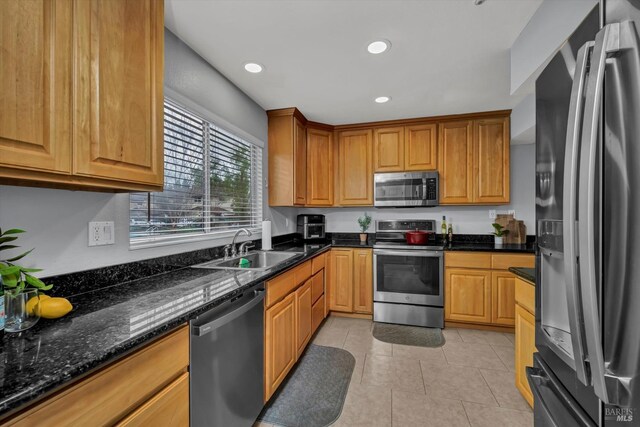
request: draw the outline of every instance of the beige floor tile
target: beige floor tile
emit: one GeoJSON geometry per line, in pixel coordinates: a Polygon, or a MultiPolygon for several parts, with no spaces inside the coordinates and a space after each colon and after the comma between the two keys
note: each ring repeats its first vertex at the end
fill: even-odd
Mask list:
{"type": "Polygon", "coordinates": [[[491,346],[487,344],[480,344],[460,342],[460,343],[452,342],[454,343],[447,343],[443,346],[443,350],[448,363],[455,365],[460,365],[481,368],[503,370],[508,370],[491,346]]]}
{"type": "Polygon", "coordinates": [[[504,336],[511,342],[515,344],[515,334],[513,333],[503,333],[504,336]]]}
{"type": "Polygon", "coordinates": [[[364,353],[356,353],[350,352],[355,357],[356,361],[351,379],[351,384],[360,384],[361,382],[363,373],[366,354],[364,353]]]}
{"type": "Polygon", "coordinates": [[[481,373],[489,386],[491,391],[501,407],[515,409],[525,411],[530,411],[530,407],[518,390],[515,385],[515,373],[508,371],[501,371],[480,369],[481,373]]]}
{"type": "Polygon", "coordinates": [[[458,333],[459,333],[461,337],[463,342],[472,343],[490,344],[501,345],[512,345],[511,341],[507,339],[503,333],[483,330],[467,329],[458,329],[458,333]]]}
{"type": "Polygon", "coordinates": [[[422,373],[426,390],[426,394],[430,397],[450,399],[455,399],[497,406],[499,405],[493,396],[487,384],[478,369],[470,367],[448,365],[442,366],[430,365],[421,361],[422,373]]]}
{"type": "Polygon", "coordinates": [[[504,364],[510,371],[515,372],[515,350],[514,345],[504,346],[492,345],[493,349],[504,364]]]}
{"type": "Polygon", "coordinates": [[[407,346],[405,345],[393,344],[392,347],[393,353],[393,357],[398,357],[408,359],[424,360],[429,362],[446,364],[446,360],[443,351],[441,347],[434,348],[428,347],[407,346]]]}
{"type": "Polygon", "coordinates": [[[454,328],[446,328],[442,330],[446,342],[458,342],[462,341],[462,339],[458,331],[458,329],[454,328]]]}
{"type": "Polygon", "coordinates": [[[500,426],[519,427],[533,427],[533,416],[532,412],[521,411],[504,408],[489,407],[484,405],[467,402],[463,402],[464,407],[472,427],[496,427],[500,426]]]}
{"type": "Polygon", "coordinates": [[[380,387],[355,384],[351,384],[348,392],[342,412],[338,420],[331,426],[340,427],[361,427],[376,426],[387,427],[391,426],[391,390],[380,387]]]}
{"type": "Polygon", "coordinates": [[[323,328],[317,332],[312,341],[313,344],[334,347],[342,348],[344,344],[348,334],[348,330],[342,329],[337,329],[323,328]]]}
{"type": "Polygon", "coordinates": [[[470,426],[461,401],[456,400],[436,398],[399,391],[392,390],[392,423],[394,427],[416,426],[431,427],[455,427],[470,426]]]}
{"type": "Polygon", "coordinates": [[[373,338],[370,332],[357,329],[353,330],[349,330],[343,348],[354,353],[367,353],[391,356],[392,354],[392,344],[383,342],[373,338]]]}
{"type": "Polygon", "coordinates": [[[366,385],[379,386],[396,390],[400,390],[414,393],[425,394],[425,390],[422,378],[420,363],[418,360],[368,354],[366,357],[361,384],[366,385]]]}
{"type": "Polygon", "coordinates": [[[366,331],[371,331],[373,324],[372,320],[364,319],[347,318],[343,317],[331,316],[332,322],[328,328],[335,329],[359,330],[366,331]]]}

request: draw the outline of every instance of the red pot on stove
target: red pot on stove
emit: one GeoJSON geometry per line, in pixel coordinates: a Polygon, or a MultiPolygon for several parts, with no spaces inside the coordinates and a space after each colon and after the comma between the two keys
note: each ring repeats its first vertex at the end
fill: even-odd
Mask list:
{"type": "Polygon", "coordinates": [[[410,231],[405,233],[406,243],[412,245],[425,245],[427,242],[429,233],[424,231],[416,230],[414,231],[410,231]]]}

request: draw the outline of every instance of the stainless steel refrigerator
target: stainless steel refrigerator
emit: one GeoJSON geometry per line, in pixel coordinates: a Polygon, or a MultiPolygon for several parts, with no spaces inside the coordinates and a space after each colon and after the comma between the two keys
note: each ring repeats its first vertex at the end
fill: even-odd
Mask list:
{"type": "Polygon", "coordinates": [[[640,0],[603,0],[587,17],[550,62],[536,82],[536,229],[538,244],[537,254],[536,323],[534,366],[526,370],[534,397],[534,417],[536,426],[598,425],[603,426],[640,426],[640,34],[640,0]]]}

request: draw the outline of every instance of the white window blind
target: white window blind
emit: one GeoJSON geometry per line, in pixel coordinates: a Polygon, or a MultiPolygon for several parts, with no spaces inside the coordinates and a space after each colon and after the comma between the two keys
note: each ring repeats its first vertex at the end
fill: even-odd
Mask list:
{"type": "Polygon", "coordinates": [[[164,191],[151,193],[133,193],[130,197],[130,237],[132,246],[190,238],[215,237],[242,228],[258,229],[262,220],[262,148],[248,142],[204,119],[165,98],[164,114],[164,191]]]}

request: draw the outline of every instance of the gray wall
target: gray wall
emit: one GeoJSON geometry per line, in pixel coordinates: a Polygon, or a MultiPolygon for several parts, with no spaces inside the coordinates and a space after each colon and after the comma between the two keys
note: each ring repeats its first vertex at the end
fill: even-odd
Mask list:
{"type": "MultiPolygon", "coordinates": [[[[46,276],[84,270],[203,248],[227,243],[230,239],[221,239],[143,249],[130,250],[128,235],[129,213],[129,194],[112,194],[7,186],[0,186],[0,228],[22,228],[29,231],[19,239],[23,248],[37,248],[23,261],[26,266],[37,266],[44,269],[40,276],[46,276]],[[115,221],[115,245],[96,247],[87,247],[89,221],[115,221]]],[[[267,118],[264,110],[171,33],[165,30],[165,86],[189,99],[217,118],[221,125],[239,133],[246,138],[264,144],[264,180],[268,170],[266,157],[267,127],[267,118]]],[[[285,234],[294,231],[297,209],[287,208],[272,209],[268,207],[265,189],[264,216],[272,220],[273,235],[285,234]]]]}
{"type": "Polygon", "coordinates": [[[300,209],[300,213],[320,213],[326,215],[327,231],[334,232],[359,232],[357,218],[367,212],[374,219],[411,219],[420,218],[436,220],[439,228],[442,216],[446,215],[448,221],[453,221],[453,233],[478,234],[489,234],[492,230],[491,224],[493,220],[489,219],[489,210],[493,209],[500,213],[506,213],[511,209],[515,210],[517,219],[524,220],[528,234],[535,234],[535,144],[511,146],[511,201],[510,205],[490,206],[471,206],[423,208],[395,209],[367,208],[346,208],[300,209]]]}

